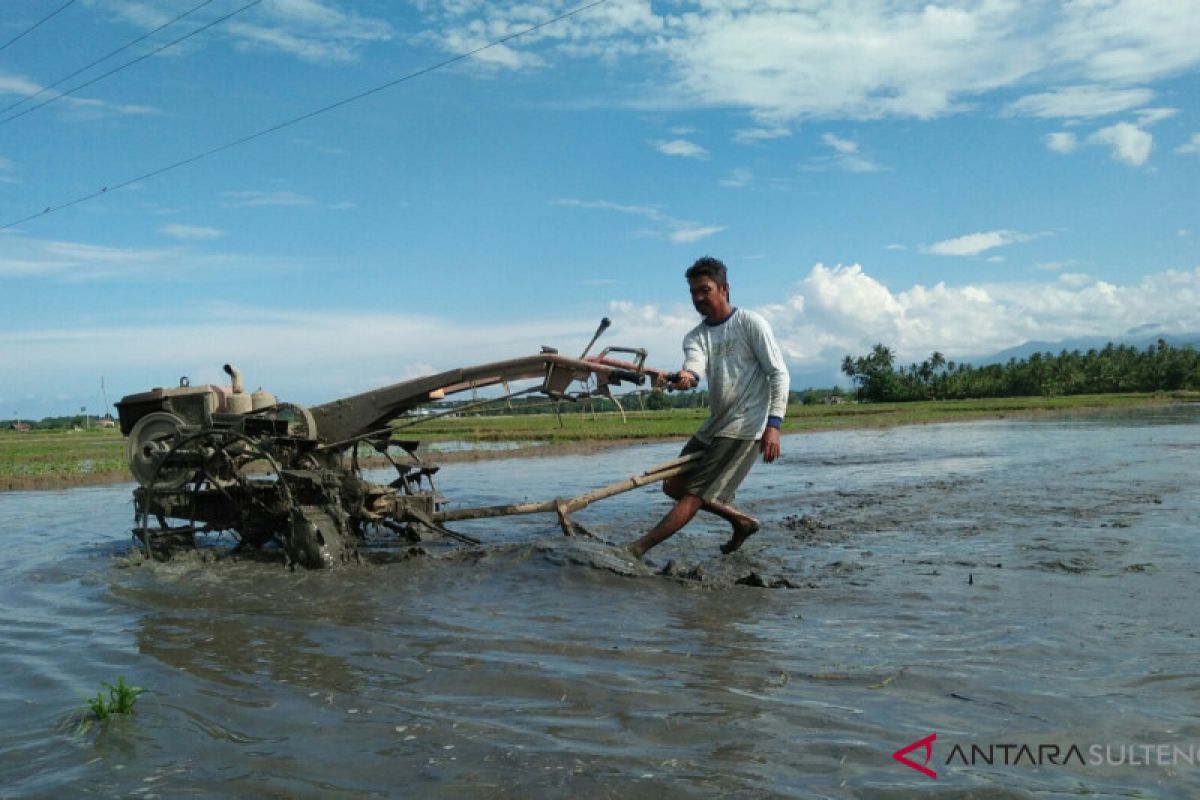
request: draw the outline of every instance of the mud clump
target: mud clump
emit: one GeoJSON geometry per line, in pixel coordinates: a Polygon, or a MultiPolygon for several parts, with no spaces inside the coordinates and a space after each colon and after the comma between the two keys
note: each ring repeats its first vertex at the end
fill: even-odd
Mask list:
{"type": "Polygon", "coordinates": [[[768,581],[761,576],[756,572],[751,572],[745,576],[736,580],[734,584],[761,588],[782,589],[780,588],[793,589],[799,588],[785,578],[781,577],[768,581]]]}
{"type": "Polygon", "coordinates": [[[1068,561],[1061,560],[1061,559],[1039,562],[1033,565],[1033,568],[1051,572],[1061,572],[1071,574],[1080,574],[1092,571],[1096,568],[1091,564],[1082,559],[1077,558],[1073,558],[1068,561]]]}
{"type": "Polygon", "coordinates": [[[690,568],[685,568],[672,559],[657,573],[662,576],[683,580],[699,582],[704,582],[706,577],[702,565],[697,564],[690,568]]]}
{"type": "Polygon", "coordinates": [[[783,576],[772,578],[764,577],[754,570],[735,578],[736,572],[721,574],[722,570],[718,568],[711,576],[701,563],[689,567],[683,565],[672,559],[656,574],[682,582],[698,584],[707,588],[717,589],[735,585],[774,589],[794,589],[799,587],[783,576]]]}
{"type": "Polygon", "coordinates": [[[826,542],[845,541],[848,537],[844,531],[828,523],[816,515],[807,513],[786,515],[779,521],[779,525],[784,529],[792,532],[793,538],[804,544],[811,544],[819,542],[826,542]]]}
{"type": "Polygon", "coordinates": [[[794,531],[805,531],[811,533],[815,532],[825,526],[815,516],[807,514],[800,515],[788,515],[783,518],[781,522],[782,526],[786,529],[794,531]]]}

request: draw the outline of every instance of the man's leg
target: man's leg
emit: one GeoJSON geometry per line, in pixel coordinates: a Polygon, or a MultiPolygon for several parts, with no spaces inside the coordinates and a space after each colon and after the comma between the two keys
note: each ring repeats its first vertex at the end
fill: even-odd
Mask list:
{"type": "Polygon", "coordinates": [[[640,559],[646,551],[666,540],[690,521],[700,509],[704,502],[699,496],[691,494],[683,494],[672,508],[655,527],[642,537],[627,547],[629,552],[640,559]]]}
{"type": "Polygon", "coordinates": [[[729,522],[733,528],[733,536],[721,549],[723,553],[731,553],[738,549],[745,540],[759,530],[759,522],[729,505],[715,501],[706,501],[697,495],[686,493],[686,479],[678,475],[664,481],[663,492],[676,500],[676,504],[653,529],[627,548],[636,558],[641,558],[645,552],[669,538],[694,518],[700,509],[717,515],[729,522]]]}
{"type": "MultiPolygon", "coordinates": [[[[746,539],[760,529],[759,521],[747,515],[728,504],[713,500],[707,501],[701,499],[700,509],[715,514],[730,523],[733,528],[733,533],[729,541],[720,547],[723,554],[729,554],[739,549],[746,539]]],[[[663,491],[677,501],[685,496],[686,482],[683,478],[677,476],[664,482],[663,491]]],[[[672,534],[666,534],[661,541],[672,534]]],[[[691,520],[690,516],[684,523],[691,520]]]]}

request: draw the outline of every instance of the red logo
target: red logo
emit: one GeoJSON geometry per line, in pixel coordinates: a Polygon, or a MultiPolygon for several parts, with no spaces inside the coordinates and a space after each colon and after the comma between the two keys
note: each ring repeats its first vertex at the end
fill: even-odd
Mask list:
{"type": "Polygon", "coordinates": [[[932,744],[936,739],[936,732],[910,744],[894,752],[892,756],[895,760],[931,778],[936,779],[937,773],[927,766],[932,756],[932,744]],[[923,763],[917,763],[906,757],[910,752],[924,747],[925,755],[923,763]]]}

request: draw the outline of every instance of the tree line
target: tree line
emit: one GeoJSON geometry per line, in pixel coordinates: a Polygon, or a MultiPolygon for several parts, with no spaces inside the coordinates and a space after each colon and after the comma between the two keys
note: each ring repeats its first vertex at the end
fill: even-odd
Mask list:
{"type": "Polygon", "coordinates": [[[842,362],[842,371],[854,382],[859,399],[870,401],[896,401],[1145,392],[1200,389],[1200,353],[1189,345],[1175,347],[1161,339],[1142,350],[1132,346],[1109,343],[1101,349],[1035,353],[1024,359],[1011,358],[1007,363],[978,366],[950,361],[937,351],[919,364],[897,365],[893,350],[877,343],[868,354],[858,357],[847,355],[842,362]]]}

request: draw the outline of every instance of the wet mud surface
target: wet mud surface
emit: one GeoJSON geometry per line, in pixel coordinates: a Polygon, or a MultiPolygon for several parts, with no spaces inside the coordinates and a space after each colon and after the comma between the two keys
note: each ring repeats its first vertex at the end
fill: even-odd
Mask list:
{"type": "MultiPolygon", "coordinates": [[[[1200,408],[1177,408],[1107,416],[969,423],[785,437],[782,463],[755,467],[736,502],[765,523],[738,553],[719,554],[729,532],[717,519],[700,519],[638,563],[620,549],[666,512],[667,500],[650,488],[606,500],[576,515],[598,540],[563,539],[550,515],[463,523],[485,546],[372,544],[360,564],[325,573],[288,572],[274,556],[230,559],[219,546],[162,565],[141,559],[125,537],[133,518],[128,486],[0,495],[0,531],[8,556],[0,566],[0,667],[7,677],[0,728],[0,797],[98,796],[437,797],[1195,797],[1200,790],[1200,757],[1195,764],[946,763],[954,745],[988,744],[1165,745],[1200,748],[1200,408]],[[147,689],[134,715],[82,736],[62,724],[101,684],[120,675],[147,689]],[[893,760],[892,752],[932,733],[934,780],[893,760]]],[[[674,455],[675,445],[651,444],[598,453],[463,463],[442,471],[442,492],[464,506],[571,495],[626,476],[674,455]]]]}

